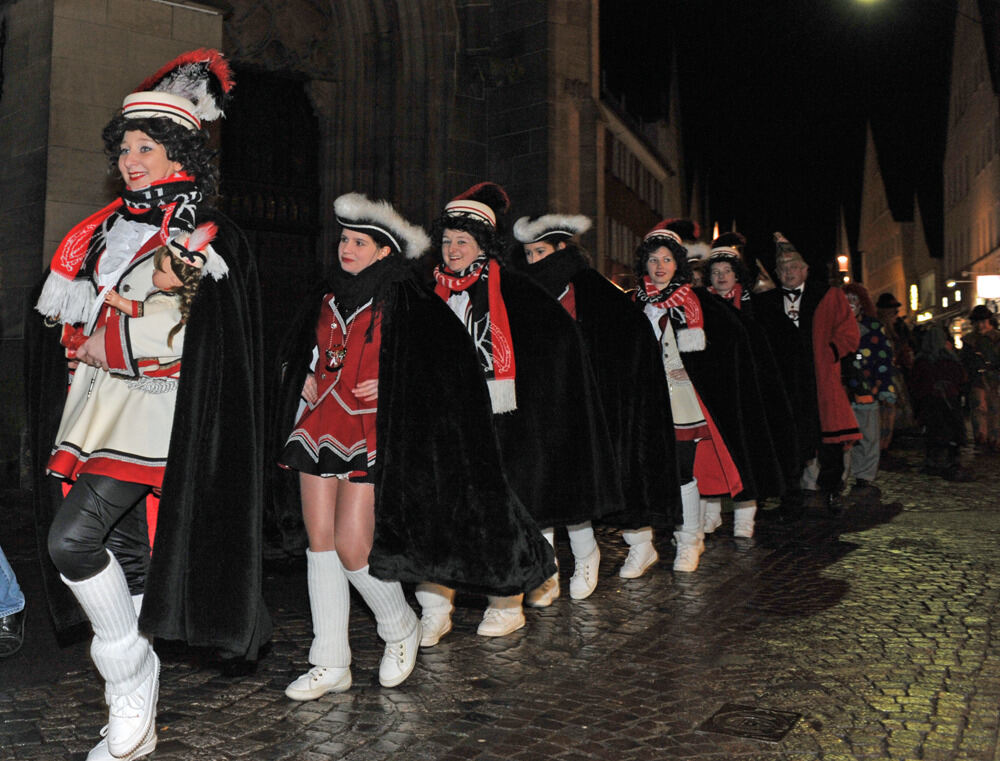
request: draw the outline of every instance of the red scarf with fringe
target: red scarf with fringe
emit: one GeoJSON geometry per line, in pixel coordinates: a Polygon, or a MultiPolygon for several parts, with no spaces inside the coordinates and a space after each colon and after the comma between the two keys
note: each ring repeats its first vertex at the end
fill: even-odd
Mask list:
{"type": "Polygon", "coordinates": [[[452,293],[465,291],[480,279],[485,272],[488,289],[488,306],[489,310],[493,372],[495,379],[514,381],[516,374],[513,346],[507,312],[500,290],[500,267],[496,259],[489,259],[484,262],[475,263],[462,273],[452,273],[439,266],[435,267],[434,276],[436,281],[435,293],[446,302],[452,293]]]}

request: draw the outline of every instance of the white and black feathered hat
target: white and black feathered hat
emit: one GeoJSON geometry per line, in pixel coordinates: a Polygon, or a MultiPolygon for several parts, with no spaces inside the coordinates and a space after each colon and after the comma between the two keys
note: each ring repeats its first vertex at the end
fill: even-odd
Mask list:
{"type": "Polygon", "coordinates": [[[742,261],[742,251],[746,241],[745,237],[737,232],[727,232],[719,236],[712,244],[707,260],[708,264],[718,261],[742,261]]]}
{"type": "Polygon", "coordinates": [[[667,240],[671,240],[679,246],[684,246],[681,236],[674,230],[669,227],[673,220],[663,220],[646,233],[643,240],[648,241],[655,238],[663,238],[667,240]]]}
{"type": "Polygon", "coordinates": [[[523,244],[528,244],[542,241],[553,242],[565,241],[590,229],[592,224],[589,217],[582,215],[570,215],[546,214],[532,221],[527,217],[522,217],[515,222],[513,229],[514,238],[523,244]]]}
{"type": "Polygon", "coordinates": [[[471,219],[485,224],[491,228],[496,229],[499,217],[509,211],[510,203],[509,197],[503,187],[493,182],[482,182],[471,187],[447,203],[443,213],[443,217],[459,217],[471,219]]]}
{"type": "Polygon", "coordinates": [[[171,239],[166,243],[166,247],[172,256],[197,269],[201,270],[201,276],[210,275],[213,279],[218,280],[228,275],[228,266],[224,260],[210,245],[217,235],[218,229],[217,225],[211,221],[197,226],[193,232],[180,234],[171,239]]]}
{"type": "Polygon", "coordinates": [[[391,248],[408,259],[416,259],[431,246],[430,239],[421,227],[408,222],[386,201],[372,201],[362,194],[354,192],[339,196],[335,201],[334,207],[338,223],[346,228],[367,233],[377,232],[387,239],[391,248]]]}
{"type": "Polygon", "coordinates": [[[213,121],[224,115],[223,110],[234,82],[229,65],[219,51],[211,49],[197,49],[183,54],[166,65],[146,80],[131,94],[124,99],[122,113],[127,118],[166,118],[191,130],[200,130],[203,122],[213,121]]]}

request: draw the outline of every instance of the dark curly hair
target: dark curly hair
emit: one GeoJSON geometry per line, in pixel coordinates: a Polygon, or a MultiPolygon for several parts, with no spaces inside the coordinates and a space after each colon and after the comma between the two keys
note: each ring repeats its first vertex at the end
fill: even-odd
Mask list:
{"type": "Polygon", "coordinates": [[[196,185],[206,201],[216,196],[220,174],[214,162],[216,152],[208,146],[209,135],[206,130],[192,130],[165,118],[149,118],[127,119],[119,113],[103,129],[102,136],[112,175],[117,175],[121,143],[127,131],[141,131],[165,148],[168,160],[180,163],[185,171],[194,176],[196,185]]]}
{"type": "Polygon", "coordinates": [[[749,269],[742,260],[737,257],[729,255],[719,256],[710,256],[705,261],[706,274],[708,282],[707,285],[711,285],[711,271],[714,264],[721,263],[725,263],[730,265],[735,275],[737,281],[745,291],[753,288],[754,284],[754,279],[749,269]]]}
{"type": "Polygon", "coordinates": [[[442,214],[431,224],[431,233],[432,247],[427,256],[435,256],[439,263],[441,259],[441,248],[444,230],[449,229],[467,232],[472,235],[483,252],[487,257],[504,261],[505,247],[504,238],[500,231],[473,217],[465,215],[454,215],[442,214]]]}
{"type": "Polygon", "coordinates": [[[650,254],[662,247],[667,247],[673,255],[676,263],[676,270],[671,282],[682,284],[690,283],[692,274],[690,264],[687,258],[687,249],[672,239],[665,236],[655,236],[641,242],[636,250],[636,257],[635,270],[640,279],[647,274],[646,264],[650,254]]]}

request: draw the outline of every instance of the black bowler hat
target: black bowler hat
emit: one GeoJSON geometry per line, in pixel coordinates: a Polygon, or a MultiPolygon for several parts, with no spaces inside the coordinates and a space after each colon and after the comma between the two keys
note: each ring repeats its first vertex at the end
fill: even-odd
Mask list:
{"type": "Polygon", "coordinates": [[[897,309],[902,305],[891,293],[887,292],[881,294],[878,298],[876,304],[876,309],[897,309]]]}

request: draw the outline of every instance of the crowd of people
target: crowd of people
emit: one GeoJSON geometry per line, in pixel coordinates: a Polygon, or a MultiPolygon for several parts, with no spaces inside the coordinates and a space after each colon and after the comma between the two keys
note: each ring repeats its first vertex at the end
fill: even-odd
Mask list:
{"type": "MultiPolygon", "coordinates": [[[[109,720],[88,761],[140,758],[155,749],[159,667],[153,637],[177,640],[253,660],[272,632],[261,596],[261,528],[264,505],[301,513],[308,537],[307,582],[314,634],[304,673],[287,684],[288,698],[303,701],[351,688],[350,587],[370,609],[385,647],[377,678],[384,687],[398,686],[414,671],[418,652],[451,633],[456,589],[486,596],[479,636],[503,637],[527,625],[524,607],[552,606],[563,590],[554,550],[557,532],[566,532],[574,564],[566,587],[573,601],[590,597],[601,579],[595,523],[619,529],[628,552],[617,576],[638,579],[659,563],[655,531],[673,532],[673,571],[691,574],[730,505],[735,540],[751,541],[761,501],[771,499],[783,521],[798,520],[811,503],[838,515],[845,509],[844,486],[853,477],[847,503],[877,499],[876,475],[909,372],[914,414],[929,427],[928,466],[953,473],[962,433],[953,414],[968,377],[944,333],[931,329],[903,367],[903,338],[880,315],[862,285],[836,287],[814,278],[796,246],[776,232],[776,279],[745,264],[742,236],[727,233],[706,246],[689,220],[665,220],[648,231],[635,251],[636,287],[627,293],[596,271],[578,241],[591,225],[587,217],[547,213],[508,225],[509,197],[500,185],[481,182],[449,201],[426,232],[385,202],[346,192],[333,205],[341,232],[334,263],[289,331],[273,379],[262,356],[254,260],[242,232],[209,205],[218,179],[203,123],[222,115],[234,81],[218,52],[199,49],[168,64],[130,94],[102,134],[111,168],[123,179],[122,196],[72,229],[57,250],[36,304],[44,319],[32,327],[28,382],[37,515],[43,532],[45,578],[53,618],[60,628],[87,619],[95,633],[90,654],[104,681],[109,720]],[[403,584],[414,584],[419,616],[407,600],[403,584]],[[267,387],[274,396],[268,425],[262,400],[267,387]]],[[[976,328],[961,355],[970,357],[977,443],[1000,445],[997,399],[1000,332],[973,312],[976,328]]]]}

